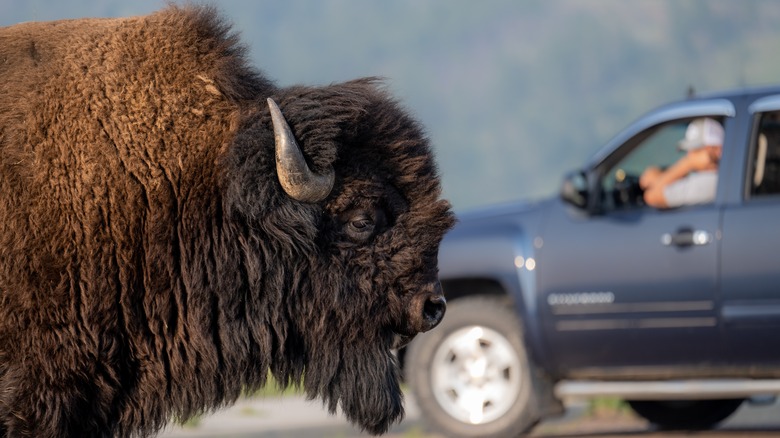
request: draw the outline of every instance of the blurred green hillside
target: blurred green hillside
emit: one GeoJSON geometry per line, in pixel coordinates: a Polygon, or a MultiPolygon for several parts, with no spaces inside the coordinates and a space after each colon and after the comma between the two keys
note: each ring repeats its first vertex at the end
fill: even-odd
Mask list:
{"type": "MultiPolygon", "coordinates": [[[[684,97],[690,86],[699,92],[780,82],[780,2],[772,0],[530,0],[405,0],[247,1],[232,0],[215,3],[240,31],[256,65],[281,85],[300,83],[325,84],[361,76],[376,75],[386,77],[388,86],[424,123],[437,152],[447,197],[460,209],[518,198],[532,198],[556,192],[562,173],[577,166],[635,117],[661,103],[684,97]]],[[[164,6],[163,1],[33,0],[25,2],[0,1],[0,26],[23,21],[93,16],[115,16],[144,14],[164,6]]]]}

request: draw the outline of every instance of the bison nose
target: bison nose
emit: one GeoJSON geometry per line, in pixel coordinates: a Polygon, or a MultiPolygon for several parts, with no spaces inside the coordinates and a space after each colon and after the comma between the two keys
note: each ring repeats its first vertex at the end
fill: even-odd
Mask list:
{"type": "Polygon", "coordinates": [[[434,295],[426,300],[423,306],[423,322],[422,331],[425,332],[430,330],[437,326],[442,320],[446,311],[446,299],[441,295],[434,295]]]}

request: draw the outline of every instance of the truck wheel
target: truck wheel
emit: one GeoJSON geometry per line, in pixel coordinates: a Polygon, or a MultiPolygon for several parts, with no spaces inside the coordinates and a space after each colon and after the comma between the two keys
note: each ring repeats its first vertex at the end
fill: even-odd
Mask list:
{"type": "Polygon", "coordinates": [[[636,413],[662,429],[671,430],[698,430],[709,429],[718,423],[724,420],[736,411],[742,403],[743,399],[725,399],[721,400],[681,400],[659,401],[651,400],[629,401],[627,402],[636,413]]]}
{"type": "Polygon", "coordinates": [[[516,437],[540,421],[538,391],[532,377],[534,373],[528,360],[522,340],[521,325],[506,300],[487,297],[470,297],[453,301],[448,307],[447,315],[437,329],[417,337],[411,344],[406,356],[405,375],[423,415],[430,425],[450,437],[516,437]]]}

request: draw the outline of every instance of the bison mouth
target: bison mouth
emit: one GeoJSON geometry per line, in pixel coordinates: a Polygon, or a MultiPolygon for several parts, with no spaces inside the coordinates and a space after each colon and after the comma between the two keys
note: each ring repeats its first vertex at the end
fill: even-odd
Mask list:
{"type": "Polygon", "coordinates": [[[391,329],[393,337],[391,349],[399,349],[409,344],[418,333],[430,331],[438,325],[443,319],[446,309],[446,299],[439,293],[420,297],[414,300],[412,308],[417,310],[412,312],[413,317],[401,324],[397,324],[391,329]]]}
{"type": "Polygon", "coordinates": [[[411,335],[403,334],[397,332],[393,332],[393,341],[391,347],[391,349],[399,350],[407,345],[414,339],[415,335],[411,335]]]}

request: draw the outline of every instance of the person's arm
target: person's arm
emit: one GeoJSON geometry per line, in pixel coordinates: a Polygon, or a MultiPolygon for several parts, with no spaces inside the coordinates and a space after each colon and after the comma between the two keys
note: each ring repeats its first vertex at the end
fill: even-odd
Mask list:
{"type": "Polygon", "coordinates": [[[664,195],[665,188],[670,184],[686,176],[691,172],[695,171],[716,170],[720,156],[720,147],[706,147],[690,151],[671,166],[664,171],[661,171],[656,168],[649,168],[642,176],[640,183],[644,189],[644,199],[646,204],[658,208],[667,208],[668,205],[664,195]]]}

